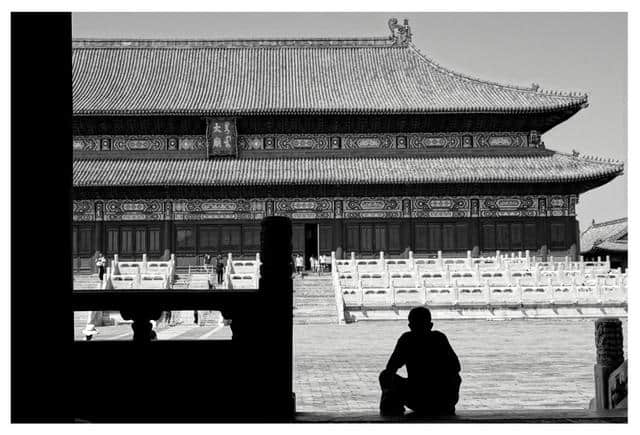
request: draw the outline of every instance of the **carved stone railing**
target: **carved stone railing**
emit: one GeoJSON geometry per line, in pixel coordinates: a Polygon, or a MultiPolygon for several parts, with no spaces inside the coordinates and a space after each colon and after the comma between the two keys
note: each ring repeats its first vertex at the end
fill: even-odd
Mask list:
{"type": "Polygon", "coordinates": [[[356,258],[355,253],[351,253],[350,259],[339,260],[335,258],[335,253],[332,253],[332,260],[337,271],[347,273],[366,272],[370,273],[387,271],[396,272],[416,271],[421,272],[448,271],[491,271],[495,270],[517,272],[538,270],[542,273],[554,273],[592,275],[615,273],[621,274],[620,269],[616,271],[611,270],[609,256],[603,261],[583,261],[582,256],[579,261],[571,261],[569,257],[556,258],[549,256],[546,261],[541,261],[527,251],[509,255],[502,254],[497,250],[495,256],[489,257],[473,258],[469,250],[466,257],[452,258],[444,258],[442,252],[438,250],[436,258],[415,258],[411,250],[407,259],[385,258],[384,252],[380,252],[379,258],[356,258]]]}
{"type": "Polygon", "coordinates": [[[468,286],[398,287],[363,287],[360,281],[355,281],[355,286],[343,286],[338,283],[346,309],[360,309],[372,306],[391,308],[395,306],[407,305],[410,300],[413,307],[418,305],[458,307],[463,306],[485,306],[489,307],[522,306],[551,306],[555,307],[564,306],[578,307],[609,306],[626,306],[626,294],[619,294],[613,291],[609,293],[597,293],[595,288],[582,286],[576,287],[543,286],[537,287],[505,286],[468,286]]]}
{"type": "Polygon", "coordinates": [[[609,260],[596,262],[570,261],[568,257],[555,261],[552,256],[542,263],[528,253],[506,256],[497,251],[495,257],[481,258],[472,258],[469,250],[466,258],[443,258],[441,252],[433,259],[414,258],[411,251],[408,259],[385,259],[383,252],[378,259],[356,259],[354,252],[349,260],[338,260],[332,255],[335,265],[333,282],[343,296],[345,306],[350,309],[358,309],[369,306],[393,308],[399,303],[432,304],[437,306],[482,305],[499,307],[517,305],[575,306],[580,307],[605,306],[626,307],[627,296],[626,273],[608,268],[609,260]]]}

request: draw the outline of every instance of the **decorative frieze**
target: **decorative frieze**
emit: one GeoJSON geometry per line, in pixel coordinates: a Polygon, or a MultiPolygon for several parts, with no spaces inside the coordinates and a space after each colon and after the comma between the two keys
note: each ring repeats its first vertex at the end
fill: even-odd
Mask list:
{"type": "Polygon", "coordinates": [[[164,203],[160,200],[139,200],[109,200],[105,201],[104,221],[122,221],[145,220],[162,220],[164,216],[164,203]]]}
{"type": "Polygon", "coordinates": [[[364,198],[345,198],[345,207],[344,218],[402,218],[402,198],[398,197],[366,197],[364,198]]]}
{"type": "Polygon", "coordinates": [[[73,221],[92,221],[96,219],[95,212],[95,208],[94,201],[90,200],[80,200],[76,201],[73,201],[73,221]]]}
{"type": "Polygon", "coordinates": [[[422,218],[470,217],[469,206],[469,199],[462,197],[421,197],[413,200],[413,217],[422,218]]]}
{"type": "Polygon", "coordinates": [[[113,135],[111,136],[74,136],[73,141],[73,149],[80,151],[149,151],[180,150],[195,151],[202,150],[204,153],[207,144],[205,135],[185,135],[179,136],[157,135],[113,135]]]}
{"type": "Polygon", "coordinates": [[[259,220],[266,216],[286,216],[295,220],[306,219],[318,220],[323,219],[394,218],[465,218],[476,217],[483,218],[561,216],[574,216],[578,195],[557,196],[474,196],[400,197],[356,197],[224,199],[120,200],[95,201],[89,200],[73,201],[73,221],[90,221],[103,219],[108,221],[151,220],[174,220],[178,221],[224,219],[259,220]]]}
{"type": "Polygon", "coordinates": [[[569,209],[569,196],[551,196],[549,202],[550,206],[549,207],[549,211],[551,216],[567,216],[569,209]]]}
{"type": "Polygon", "coordinates": [[[324,134],[292,134],[268,135],[240,135],[238,141],[240,150],[315,150],[342,149],[407,149],[460,148],[511,147],[537,147],[540,142],[530,143],[528,133],[524,132],[455,132],[453,133],[384,133],[344,134],[340,136],[332,136],[324,134]]]}
{"type": "Polygon", "coordinates": [[[520,197],[491,197],[480,199],[480,217],[534,217],[538,216],[538,211],[536,206],[534,197],[530,196],[520,197]]]}
{"type": "MultiPolygon", "coordinates": [[[[236,155],[236,138],[237,148],[244,151],[261,150],[301,150],[408,149],[467,148],[508,147],[538,147],[541,143],[537,134],[522,132],[464,132],[442,133],[377,133],[332,135],[324,134],[235,135],[235,125],[230,118],[211,119],[209,130],[209,155],[236,155]]],[[[113,135],[111,136],[74,136],[72,149],[86,151],[138,151],[183,150],[190,151],[207,150],[207,135],[113,135]]]]}
{"type": "Polygon", "coordinates": [[[396,136],[389,134],[360,134],[356,135],[344,135],[342,138],[342,149],[377,149],[381,148],[383,149],[396,148],[396,136]]]}
{"type": "Polygon", "coordinates": [[[297,199],[279,199],[274,201],[274,214],[278,216],[286,216],[295,219],[330,219],[334,218],[334,213],[332,199],[328,198],[309,199],[299,198],[297,199]]]}
{"type": "Polygon", "coordinates": [[[218,200],[181,199],[177,200],[173,200],[173,220],[197,220],[220,219],[252,219],[251,204],[249,200],[245,199],[224,199],[218,200]]]}

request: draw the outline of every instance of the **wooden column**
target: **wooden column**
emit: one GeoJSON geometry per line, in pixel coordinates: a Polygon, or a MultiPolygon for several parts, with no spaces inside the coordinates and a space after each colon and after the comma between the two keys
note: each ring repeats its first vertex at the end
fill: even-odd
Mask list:
{"type": "Polygon", "coordinates": [[[410,251],[415,250],[415,241],[413,231],[412,218],[412,205],[410,199],[407,198],[402,200],[402,219],[400,225],[401,251],[402,249],[403,253],[408,247],[410,251]]]}
{"type": "MultiPolygon", "coordinates": [[[[94,250],[91,255],[94,255],[95,251],[99,251],[104,254],[106,247],[104,243],[104,206],[102,201],[96,201],[95,206],[95,218],[93,240],[94,238],[94,250]]],[[[95,264],[95,257],[92,261],[91,267],[94,273],[97,272],[97,267],[95,264]]]]}
{"type": "Polygon", "coordinates": [[[333,222],[333,230],[334,244],[333,249],[336,253],[340,252],[342,255],[338,259],[345,255],[345,249],[343,229],[343,223],[342,219],[335,219],[333,222]]]}
{"type": "Polygon", "coordinates": [[[470,233],[471,249],[472,257],[479,257],[481,252],[480,247],[480,236],[481,228],[480,224],[479,203],[479,199],[471,199],[470,204],[470,214],[471,218],[470,223],[470,233]]]}
{"type": "Polygon", "coordinates": [[[174,252],[173,239],[173,221],[172,202],[168,200],[164,202],[164,218],[162,228],[163,238],[162,249],[163,251],[167,249],[171,252],[174,252]]]}

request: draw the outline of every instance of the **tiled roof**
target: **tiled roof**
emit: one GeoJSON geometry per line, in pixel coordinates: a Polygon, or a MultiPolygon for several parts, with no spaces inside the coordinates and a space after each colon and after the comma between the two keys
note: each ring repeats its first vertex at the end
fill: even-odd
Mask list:
{"type": "Polygon", "coordinates": [[[390,113],[479,112],[522,113],[562,110],[577,111],[586,104],[588,96],[540,90],[537,85],[522,87],[498,84],[469,77],[444,68],[425,56],[410,42],[397,43],[390,38],[350,39],[179,41],[119,40],[75,40],[73,54],[73,102],[75,115],[120,115],[153,114],[195,115],[292,114],[357,114],[390,113]]]}
{"type": "Polygon", "coordinates": [[[411,184],[438,183],[486,183],[503,182],[526,183],[566,182],[610,179],[620,174],[623,169],[622,164],[551,152],[546,152],[528,155],[512,155],[506,154],[493,156],[451,155],[397,157],[298,158],[227,159],[197,160],[74,160],[73,181],[75,186],[153,186],[176,185],[207,186],[233,186],[327,184],[411,184]]]}
{"type": "Polygon", "coordinates": [[[600,223],[594,223],[582,233],[580,242],[581,246],[581,252],[588,252],[595,248],[609,250],[621,250],[621,248],[626,248],[626,241],[617,241],[628,233],[628,225],[627,218],[622,218],[600,223]]]}

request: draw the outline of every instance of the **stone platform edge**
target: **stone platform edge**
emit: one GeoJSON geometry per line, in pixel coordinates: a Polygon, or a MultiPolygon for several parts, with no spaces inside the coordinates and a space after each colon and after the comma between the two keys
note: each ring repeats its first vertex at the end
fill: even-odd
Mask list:
{"type": "Polygon", "coordinates": [[[410,413],[403,416],[383,417],[373,412],[356,412],[343,414],[314,412],[300,412],[296,414],[294,421],[298,423],[428,423],[508,423],[514,424],[525,423],[628,423],[627,409],[600,410],[576,409],[536,409],[534,410],[462,410],[457,412],[455,416],[437,417],[418,416],[410,413]]]}

